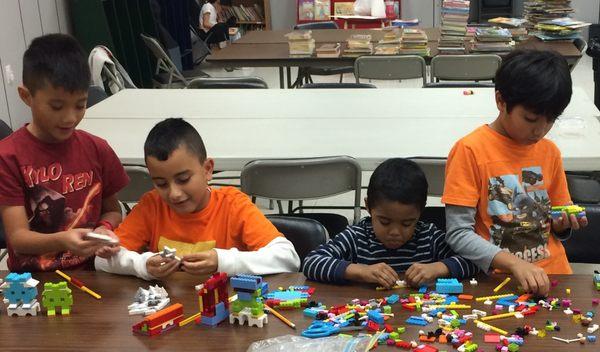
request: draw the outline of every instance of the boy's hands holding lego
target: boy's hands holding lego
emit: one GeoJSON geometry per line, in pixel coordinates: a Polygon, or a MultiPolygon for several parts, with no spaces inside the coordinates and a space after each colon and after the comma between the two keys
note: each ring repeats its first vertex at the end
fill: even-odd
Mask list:
{"type": "Polygon", "coordinates": [[[146,262],[146,268],[149,274],[157,278],[162,278],[166,277],[179,270],[181,262],[175,259],[171,258],[164,258],[158,254],[148,258],[146,262]]]}
{"type": "Polygon", "coordinates": [[[105,246],[104,244],[96,241],[91,240],[87,240],[83,237],[89,232],[93,230],[89,229],[83,229],[79,228],[77,229],[73,229],[62,232],[58,235],[62,244],[65,249],[69,251],[75,255],[82,257],[89,257],[95,254],[100,248],[105,246]]]}
{"type": "Polygon", "coordinates": [[[218,268],[218,256],[217,252],[213,249],[207,251],[186,255],[182,257],[182,270],[190,274],[197,275],[202,275],[211,274],[216,272],[218,268]]]}
{"type": "Polygon", "coordinates": [[[393,287],[399,279],[399,277],[395,270],[385,263],[378,263],[373,265],[355,264],[350,264],[346,269],[346,273],[345,275],[346,279],[353,281],[357,281],[369,283],[374,283],[389,289],[393,287]]]}
{"type": "Polygon", "coordinates": [[[519,282],[525,291],[538,295],[547,296],[549,292],[550,286],[549,278],[543,269],[531,263],[518,259],[518,261],[514,263],[511,269],[512,274],[519,282]]]}
{"type": "Polygon", "coordinates": [[[408,285],[415,287],[419,287],[426,284],[430,283],[434,281],[440,277],[447,277],[450,273],[448,267],[444,264],[440,262],[433,263],[426,264],[422,263],[416,263],[412,265],[408,269],[405,274],[405,279],[408,285]]]}
{"type": "Polygon", "coordinates": [[[555,233],[560,233],[570,228],[573,230],[578,230],[588,225],[588,221],[586,216],[577,217],[575,214],[568,214],[563,211],[559,217],[552,219],[552,228],[555,233]]]}
{"type": "MultiPolygon", "coordinates": [[[[121,247],[117,244],[104,244],[100,249],[95,252],[96,256],[107,259],[118,253],[121,247]]],[[[117,240],[119,240],[118,236],[112,231],[102,226],[100,226],[93,230],[94,233],[106,235],[117,240]]]]}

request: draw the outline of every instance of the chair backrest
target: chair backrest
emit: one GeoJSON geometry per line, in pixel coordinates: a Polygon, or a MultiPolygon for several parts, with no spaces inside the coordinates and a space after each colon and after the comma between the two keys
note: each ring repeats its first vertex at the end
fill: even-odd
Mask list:
{"type": "Polygon", "coordinates": [[[418,164],[426,175],[428,183],[428,195],[432,196],[441,197],[443,194],[445,180],[445,176],[446,158],[415,157],[410,159],[418,164]]]}
{"type": "Polygon", "coordinates": [[[190,81],[187,87],[189,89],[267,89],[268,87],[267,83],[262,79],[258,77],[226,77],[222,78],[197,78],[190,81]]]}
{"type": "Polygon", "coordinates": [[[0,140],[1,140],[9,136],[13,131],[11,127],[2,120],[0,118],[0,140]]]}
{"type": "Polygon", "coordinates": [[[308,23],[298,24],[294,26],[294,30],[302,30],[323,29],[339,29],[339,28],[336,22],[332,21],[326,21],[322,22],[312,22],[308,23]]]}
{"type": "Polygon", "coordinates": [[[439,230],[446,231],[445,206],[426,206],[422,213],[421,212],[420,221],[427,223],[431,223],[435,225],[439,230]]]}
{"type": "Polygon", "coordinates": [[[462,81],[458,82],[454,81],[449,82],[448,81],[444,82],[435,82],[427,83],[423,88],[495,88],[495,82],[474,82],[462,81]]]}
{"type": "Polygon", "coordinates": [[[440,80],[468,81],[479,80],[493,80],[502,60],[498,55],[438,55],[432,58],[431,63],[431,83],[440,80]]]}
{"type": "Polygon", "coordinates": [[[156,75],[162,70],[169,74],[168,85],[170,86],[174,77],[183,82],[186,87],[188,82],[165,51],[157,39],[153,37],[141,33],[140,35],[144,43],[157,60],[156,75]]]}
{"type": "Polygon", "coordinates": [[[360,78],[387,80],[397,80],[419,78],[423,78],[423,87],[426,83],[426,64],[424,59],[419,56],[408,55],[404,56],[362,56],[356,59],[354,66],[354,73],[356,78],[356,82],[360,84],[360,78]]]}
{"type": "Polygon", "coordinates": [[[130,179],[129,184],[120,191],[117,196],[118,200],[125,203],[137,203],[143,194],[153,189],[154,187],[152,180],[147,168],[143,166],[133,165],[124,165],[125,170],[130,179]]]}
{"type": "Polygon", "coordinates": [[[566,175],[568,188],[572,201],[577,204],[580,203],[600,203],[600,172],[567,172],[566,175]]]}
{"type": "Polygon", "coordinates": [[[91,107],[107,98],[108,96],[103,88],[98,86],[92,85],[88,88],[87,108],[91,107]]]}
{"type": "Polygon", "coordinates": [[[586,41],[582,38],[577,38],[575,39],[574,39],[573,43],[578,50],[583,54],[586,50],[588,45],[586,41]]]}
{"type": "Polygon", "coordinates": [[[588,226],[579,230],[573,231],[572,236],[563,243],[569,262],[578,263],[600,263],[600,257],[598,254],[598,249],[600,246],[600,204],[590,204],[580,203],[580,205],[586,208],[586,214],[588,221],[588,226]]]}
{"type": "Polygon", "coordinates": [[[327,233],[325,228],[322,224],[315,220],[301,217],[293,217],[277,215],[267,215],[266,217],[270,220],[280,233],[281,232],[293,245],[302,262],[309,252],[316,248],[320,245],[325,243],[327,239],[327,233]]]}
{"type": "Polygon", "coordinates": [[[313,83],[305,84],[299,87],[303,89],[338,89],[340,88],[345,89],[368,88],[377,88],[376,86],[371,84],[365,83],[347,83],[313,83]]]}
{"type": "Polygon", "coordinates": [[[303,158],[297,159],[267,159],[251,161],[242,168],[240,178],[242,191],[251,196],[280,200],[302,200],[323,198],[352,191],[355,192],[353,208],[354,212],[354,222],[356,223],[360,220],[361,188],[362,169],[354,158],[346,156],[335,156],[333,157],[303,158]]]}

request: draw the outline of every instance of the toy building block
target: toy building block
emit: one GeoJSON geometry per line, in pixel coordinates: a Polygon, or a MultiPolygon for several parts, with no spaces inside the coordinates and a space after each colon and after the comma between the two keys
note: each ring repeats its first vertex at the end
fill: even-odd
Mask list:
{"type": "Polygon", "coordinates": [[[428,322],[424,318],[416,316],[411,316],[405,321],[407,324],[424,326],[428,325],[428,322]]]}
{"type": "Polygon", "coordinates": [[[41,311],[40,305],[38,301],[35,299],[29,303],[25,304],[16,305],[12,308],[11,306],[7,307],[7,316],[37,316],[37,313],[41,311]]]}
{"type": "Polygon", "coordinates": [[[156,286],[151,286],[147,289],[139,288],[134,297],[134,302],[128,306],[129,315],[135,315],[139,314],[148,315],[153,314],[167,306],[170,302],[167,291],[162,287],[155,285],[156,286]]]}
{"type": "MultiPolygon", "coordinates": [[[[268,294],[268,284],[262,280],[262,277],[253,275],[236,275],[230,279],[230,283],[239,298],[231,304],[231,311],[229,315],[229,320],[232,325],[237,320],[240,326],[247,322],[249,326],[257,326],[261,328],[268,322],[267,316],[264,312],[264,304],[261,297],[268,294]]],[[[277,291],[280,292],[287,292],[285,291],[277,291]]]]}
{"type": "Polygon", "coordinates": [[[199,298],[199,310],[202,316],[201,323],[204,325],[214,326],[218,324],[229,316],[229,301],[227,285],[227,274],[217,272],[202,284],[196,286],[199,298]]]}
{"type": "Polygon", "coordinates": [[[575,205],[569,205],[567,206],[556,206],[552,207],[551,216],[554,218],[560,217],[564,211],[568,216],[573,215],[574,215],[578,218],[580,218],[586,216],[585,209],[586,208],[575,205]]]}
{"type": "Polygon", "coordinates": [[[46,282],[44,285],[44,290],[42,293],[42,304],[47,310],[48,316],[55,316],[57,307],[60,307],[60,311],[61,315],[70,315],[70,308],[73,303],[73,298],[71,289],[67,285],[67,281],[62,281],[57,283],[46,282]]]}
{"type": "Polygon", "coordinates": [[[182,261],[180,260],[182,259],[175,255],[177,250],[175,248],[171,248],[167,246],[164,246],[163,250],[160,252],[159,253],[160,256],[166,259],[174,259],[178,261],[182,261]]]}
{"type": "Polygon", "coordinates": [[[165,332],[171,329],[178,327],[180,322],[183,318],[183,307],[181,303],[176,303],[149,316],[145,317],[143,321],[132,326],[133,333],[151,336],[157,335],[165,332]]]}
{"type": "Polygon", "coordinates": [[[16,274],[18,273],[11,273],[5,277],[5,282],[0,286],[3,290],[4,302],[8,304],[7,309],[7,314],[10,316],[14,315],[21,316],[31,315],[34,316],[40,311],[40,306],[36,298],[38,293],[37,288],[39,281],[32,278],[30,273],[16,274]]]}
{"type": "Polygon", "coordinates": [[[596,290],[600,291],[600,272],[599,274],[596,270],[593,277],[594,288],[595,286],[596,290]]]}
{"type": "Polygon", "coordinates": [[[462,293],[463,291],[463,285],[456,279],[452,278],[450,279],[438,278],[436,283],[436,287],[435,291],[438,293],[452,294],[457,293],[462,293]]]}
{"type": "Polygon", "coordinates": [[[478,281],[474,278],[473,278],[469,281],[470,283],[470,285],[475,286],[479,285],[478,284],[478,281]]]}
{"type": "Polygon", "coordinates": [[[413,349],[413,352],[438,352],[438,349],[430,345],[420,345],[413,349]]]}

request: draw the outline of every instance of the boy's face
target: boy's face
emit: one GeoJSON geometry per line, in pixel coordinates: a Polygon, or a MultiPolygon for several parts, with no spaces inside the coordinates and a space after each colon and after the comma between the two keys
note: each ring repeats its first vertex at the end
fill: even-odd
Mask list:
{"type": "Polygon", "coordinates": [[[197,155],[193,155],[185,146],[181,145],[171,153],[167,160],[161,161],[151,156],[146,157],[146,164],[155,186],[162,199],[178,214],[198,212],[207,206],[210,199],[210,193],[208,189],[208,181],[212,179],[212,175],[214,164],[213,160],[208,158],[202,163],[197,155]]]}
{"type": "Polygon", "coordinates": [[[87,102],[87,91],[68,92],[63,87],[54,87],[50,84],[46,84],[43,88],[39,88],[33,95],[25,86],[19,86],[18,91],[19,95],[23,102],[31,108],[32,114],[32,123],[28,125],[28,129],[34,136],[43,141],[49,143],[58,143],[67,140],[72,134],[84,116],[87,102]]]}
{"type": "Polygon", "coordinates": [[[402,246],[413,237],[416,225],[421,214],[420,208],[411,204],[405,204],[394,201],[380,200],[378,204],[368,210],[372,218],[373,229],[376,237],[387,249],[396,249],[402,246]]]}
{"type": "Polygon", "coordinates": [[[547,117],[530,112],[521,105],[517,105],[513,107],[512,111],[508,114],[506,102],[505,104],[500,93],[496,91],[496,100],[500,115],[497,121],[500,127],[499,132],[507,136],[519,144],[524,145],[531,145],[538,142],[549,132],[555,121],[550,122],[547,117]]]}

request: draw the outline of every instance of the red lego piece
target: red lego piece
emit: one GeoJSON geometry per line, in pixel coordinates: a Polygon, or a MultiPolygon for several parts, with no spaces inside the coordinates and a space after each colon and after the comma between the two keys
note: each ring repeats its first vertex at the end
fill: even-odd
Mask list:
{"type": "Polygon", "coordinates": [[[414,306],[410,306],[406,303],[402,304],[402,306],[403,308],[411,311],[415,311],[416,309],[416,307],[414,306]]]}
{"type": "Polygon", "coordinates": [[[394,329],[393,328],[390,324],[384,324],[385,330],[385,331],[389,333],[393,332],[394,329]]]}
{"type": "Polygon", "coordinates": [[[315,291],[315,288],[314,287],[310,287],[306,292],[310,295],[308,296],[312,296],[315,291]]]}
{"type": "Polygon", "coordinates": [[[405,349],[410,349],[411,347],[411,346],[410,342],[404,341],[396,341],[396,347],[402,348],[405,349]]]}
{"type": "Polygon", "coordinates": [[[489,343],[499,343],[500,341],[500,335],[495,333],[486,333],[484,336],[484,342],[489,343]]]}
{"type": "Polygon", "coordinates": [[[157,335],[171,329],[179,326],[179,322],[183,319],[183,305],[179,303],[176,303],[153,314],[147,317],[142,321],[132,326],[132,331],[135,333],[151,336],[157,335]]]}
{"type": "Polygon", "coordinates": [[[331,313],[335,315],[339,315],[348,311],[348,308],[344,305],[339,305],[341,306],[337,306],[333,307],[329,310],[330,312],[331,313]]]}
{"type": "Polygon", "coordinates": [[[379,324],[371,320],[369,320],[367,324],[367,330],[370,332],[375,332],[379,330],[379,324]]]}

